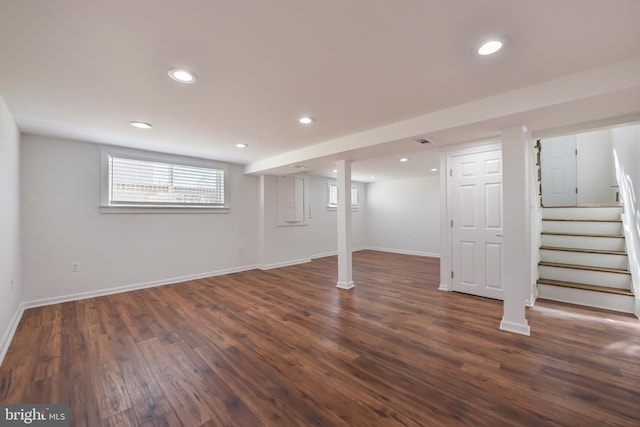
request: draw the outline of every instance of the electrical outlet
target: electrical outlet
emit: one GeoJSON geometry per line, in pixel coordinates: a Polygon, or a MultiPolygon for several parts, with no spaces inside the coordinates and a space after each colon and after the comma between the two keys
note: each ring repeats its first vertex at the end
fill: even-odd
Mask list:
{"type": "Polygon", "coordinates": [[[70,272],[79,272],[80,270],[80,264],[78,261],[74,261],[70,263],[70,272]]]}

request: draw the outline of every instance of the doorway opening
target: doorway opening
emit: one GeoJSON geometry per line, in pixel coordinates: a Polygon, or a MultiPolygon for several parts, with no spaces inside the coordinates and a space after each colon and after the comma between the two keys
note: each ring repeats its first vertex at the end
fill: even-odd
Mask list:
{"type": "Polygon", "coordinates": [[[619,204],[619,190],[615,174],[613,151],[612,128],[558,137],[540,139],[541,203],[543,207],[607,206],[619,204]]]}

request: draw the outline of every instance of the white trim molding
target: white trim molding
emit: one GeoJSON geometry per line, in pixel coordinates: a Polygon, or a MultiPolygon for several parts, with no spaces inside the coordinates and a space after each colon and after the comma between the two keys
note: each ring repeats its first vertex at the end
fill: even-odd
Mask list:
{"type": "Polygon", "coordinates": [[[1,365],[7,353],[14,336],[17,330],[17,328],[22,318],[25,308],[25,304],[21,303],[17,308],[6,331],[5,332],[0,343],[0,365],[1,365]]]}
{"type": "Polygon", "coordinates": [[[354,282],[352,281],[345,282],[341,281],[338,281],[336,287],[340,289],[348,290],[354,288],[355,286],[354,282]]]}
{"type": "Polygon", "coordinates": [[[257,267],[261,270],[267,270],[284,267],[290,266],[307,263],[311,262],[311,258],[304,258],[302,259],[288,261],[277,263],[270,264],[260,265],[257,267]]]}
{"type": "Polygon", "coordinates": [[[257,269],[255,265],[239,267],[195,274],[133,284],[93,291],[83,292],[65,295],[61,296],[23,302],[25,309],[85,299],[115,294],[148,288],[176,284],[205,278],[257,269]]]}
{"type": "Polygon", "coordinates": [[[369,250],[383,252],[400,254],[418,256],[427,257],[440,258],[440,254],[436,253],[417,251],[397,249],[371,246],[367,248],[369,250]]]}
{"type": "Polygon", "coordinates": [[[500,330],[519,334],[527,336],[530,336],[530,328],[528,323],[516,323],[504,320],[502,320],[500,324],[500,330]]]}

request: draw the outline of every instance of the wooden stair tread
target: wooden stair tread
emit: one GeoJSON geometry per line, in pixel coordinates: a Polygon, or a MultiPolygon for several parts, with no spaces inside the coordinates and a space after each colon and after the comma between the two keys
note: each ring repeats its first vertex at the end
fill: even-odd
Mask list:
{"type": "Polygon", "coordinates": [[[557,286],[585,290],[607,293],[622,295],[627,296],[634,296],[633,292],[625,289],[613,288],[602,286],[562,281],[547,279],[540,279],[536,282],[539,284],[557,286]]]}
{"type": "Polygon", "coordinates": [[[618,219],[614,220],[598,219],[563,219],[547,218],[543,218],[542,221],[550,221],[571,222],[586,222],[607,223],[622,223],[622,220],[618,219]]]}
{"type": "Polygon", "coordinates": [[[587,237],[610,238],[624,238],[624,236],[623,235],[601,234],[595,234],[575,233],[571,233],[551,232],[543,232],[540,234],[545,235],[551,235],[568,236],[587,237]]]}
{"type": "Polygon", "coordinates": [[[604,250],[590,249],[572,248],[562,247],[542,246],[538,249],[543,250],[549,250],[570,252],[589,253],[607,255],[612,255],[627,256],[627,252],[621,251],[604,250]]]}
{"type": "Polygon", "coordinates": [[[630,272],[627,270],[618,269],[602,267],[586,266],[585,265],[569,264],[550,262],[543,261],[538,264],[540,266],[553,267],[573,269],[603,272],[611,273],[624,274],[630,275],[630,272]]]}

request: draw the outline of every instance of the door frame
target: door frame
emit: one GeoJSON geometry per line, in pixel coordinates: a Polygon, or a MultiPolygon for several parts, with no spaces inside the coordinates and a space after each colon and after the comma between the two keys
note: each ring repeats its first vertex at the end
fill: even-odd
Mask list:
{"type": "Polygon", "coordinates": [[[450,178],[450,173],[453,158],[461,155],[474,154],[498,150],[502,150],[502,142],[497,138],[474,142],[459,144],[443,147],[440,154],[440,183],[441,187],[440,196],[441,207],[440,266],[440,290],[453,291],[451,274],[453,270],[453,235],[450,224],[453,218],[450,178]]]}

